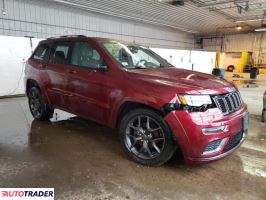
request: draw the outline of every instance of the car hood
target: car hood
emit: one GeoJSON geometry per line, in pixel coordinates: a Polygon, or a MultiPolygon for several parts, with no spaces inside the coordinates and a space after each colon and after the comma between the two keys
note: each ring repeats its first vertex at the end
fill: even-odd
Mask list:
{"type": "Polygon", "coordinates": [[[179,69],[172,67],[161,67],[163,68],[141,69],[132,69],[128,70],[128,74],[132,78],[164,85],[166,86],[178,88],[181,92],[195,94],[201,93],[209,94],[226,93],[234,91],[235,89],[234,85],[218,77],[211,75],[193,71],[189,70],[179,69]]]}

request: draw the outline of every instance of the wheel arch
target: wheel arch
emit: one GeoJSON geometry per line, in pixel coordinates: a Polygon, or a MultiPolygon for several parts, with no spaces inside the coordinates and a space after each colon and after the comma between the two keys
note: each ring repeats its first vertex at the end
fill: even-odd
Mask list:
{"type": "Polygon", "coordinates": [[[28,96],[30,89],[30,88],[34,87],[33,86],[38,88],[40,91],[44,100],[49,104],[50,104],[50,99],[48,97],[47,92],[43,86],[39,84],[39,82],[34,79],[27,79],[26,84],[26,95],[28,96]]]}
{"type": "Polygon", "coordinates": [[[40,87],[36,80],[32,79],[28,79],[26,83],[26,94],[28,95],[31,88],[35,86],[36,87],[40,89],[40,87]]]}
{"type": "Polygon", "coordinates": [[[130,101],[126,101],[122,103],[119,109],[116,119],[116,127],[119,127],[119,125],[123,116],[128,112],[134,109],[141,108],[147,108],[152,110],[159,114],[160,116],[164,117],[164,113],[160,110],[153,107],[147,104],[140,102],[130,101]]]}

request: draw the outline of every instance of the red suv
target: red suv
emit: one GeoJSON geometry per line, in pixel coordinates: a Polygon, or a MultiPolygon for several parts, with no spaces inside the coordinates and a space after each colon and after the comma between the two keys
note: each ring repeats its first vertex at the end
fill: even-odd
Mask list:
{"type": "Polygon", "coordinates": [[[118,128],[120,133],[122,146],[127,154],[134,160],[145,165],[161,165],[170,159],[176,150],[180,149],[186,161],[190,163],[200,163],[212,161],[223,157],[233,152],[245,139],[248,127],[249,119],[246,105],[242,100],[236,86],[218,77],[188,70],[177,69],[149,49],[135,44],[125,43],[108,39],[79,36],[65,36],[57,38],[50,38],[40,42],[34,53],[29,59],[26,66],[25,75],[26,93],[28,97],[30,110],[34,118],[40,120],[47,120],[53,116],[54,107],[113,128],[118,128]]]}

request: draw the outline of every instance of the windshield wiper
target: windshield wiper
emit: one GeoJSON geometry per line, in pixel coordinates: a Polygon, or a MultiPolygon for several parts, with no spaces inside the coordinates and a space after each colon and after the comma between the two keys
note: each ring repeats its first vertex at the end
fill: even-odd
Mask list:
{"type": "Polygon", "coordinates": [[[167,67],[174,67],[174,66],[170,64],[166,65],[164,65],[160,64],[160,68],[167,67]]]}
{"type": "Polygon", "coordinates": [[[140,66],[136,66],[132,69],[147,69],[147,67],[140,66]]]}

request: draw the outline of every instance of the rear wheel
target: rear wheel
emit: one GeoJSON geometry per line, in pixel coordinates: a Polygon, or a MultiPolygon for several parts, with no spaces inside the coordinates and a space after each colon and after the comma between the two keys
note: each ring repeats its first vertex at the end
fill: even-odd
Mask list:
{"type": "Polygon", "coordinates": [[[177,146],[175,141],[173,140],[171,132],[168,126],[161,116],[153,110],[149,109],[137,109],[132,111],[123,117],[120,126],[120,137],[122,145],[126,153],[134,160],[144,165],[156,166],[161,165],[168,161],[173,155],[175,151],[177,146]]]}
{"type": "Polygon", "coordinates": [[[28,101],[30,110],[33,117],[38,120],[48,120],[51,118],[52,118],[54,111],[47,103],[45,103],[42,97],[40,90],[36,87],[35,86],[31,88],[28,94],[28,101]]]}

